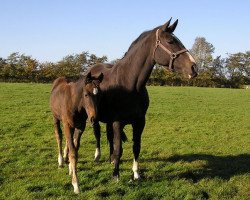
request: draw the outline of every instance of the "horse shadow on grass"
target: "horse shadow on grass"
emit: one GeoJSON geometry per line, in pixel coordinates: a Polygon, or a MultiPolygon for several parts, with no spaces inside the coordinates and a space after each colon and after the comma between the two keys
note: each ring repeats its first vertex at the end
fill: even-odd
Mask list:
{"type": "MultiPolygon", "coordinates": [[[[184,172],[178,172],[173,175],[169,174],[169,171],[165,170],[166,171],[159,170],[160,174],[156,174],[151,178],[161,180],[167,176],[169,178],[182,178],[190,180],[195,183],[202,179],[207,178],[219,178],[224,180],[228,180],[232,177],[236,175],[242,175],[250,173],[250,154],[231,155],[227,156],[219,156],[204,154],[186,154],[182,155],[176,155],[166,158],[159,158],[155,157],[148,159],[142,159],[141,161],[145,163],[148,162],[156,162],[161,163],[163,167],[169,164],[167,163],[173,163],[182,162],[187,164],[189,163],[203,161],[205,164],[198,168],[194,166],[192,169],[188,168],[188,170],[184,172]]],[[[142,174],[144,174],[150,169],[142,169],[142,174]]]]}

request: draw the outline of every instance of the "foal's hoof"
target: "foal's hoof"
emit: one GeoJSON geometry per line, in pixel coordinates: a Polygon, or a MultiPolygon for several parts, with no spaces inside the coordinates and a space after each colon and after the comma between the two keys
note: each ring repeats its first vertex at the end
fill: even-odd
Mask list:
{"type": "Polygon", "coordinates": [[[74,188],[74,192],[75,194],[79,194],[80,193],[80,189],[78,188],[74,188]]]}
{"type": "Polygon", "coordinates": [[[62,164],[60,165],[58,165],[59,170],[60,169],[64,167],[64,165],[62,164]]]}
{"type": "Polygon", "coordinates": [[[69,162],[69,158],[68,157],[64,157],[63,159],[66,164],[70,163],[69,162]]]}

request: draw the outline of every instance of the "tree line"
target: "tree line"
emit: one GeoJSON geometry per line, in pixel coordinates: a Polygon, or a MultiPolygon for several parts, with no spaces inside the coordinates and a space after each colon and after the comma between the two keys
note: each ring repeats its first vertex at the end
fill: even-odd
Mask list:
{"type": "MultiPolygon", "coordinates": [[[[212,54],[214,53],[215,47],[203,37],[197,37],[190,51],[197,63],[199,71],[199,75],[195,79],[189,80],[185,79],[181,74],[169,72],[169,71],[158,65],[155,66],[152,72],[148,82],[149,85],[160,85],[183,86],[216,87],[223,87],[240,88],[246,85],[250,85],[250,51],[228,54],[226,58],[219,56],[213,58],[212,54]]],[[[97,63],[107,62],[108,58],[105,56],[99,57],[94,54],[91,54],[87,52],[83,52],[79,54],[68,55],[58,62],[41,62],[29,56],[15,52],[11,54],[6,58],[0,58],[0,81],[17,82],[51,82],[58,77],[63,76],[73,79],[77,78],[91,66],[97,63]]],[[[119,59],[110,62],[115,64],[119,59]]]]}
{"type": "Polygon", "coordinates": [[[7,82],[51,82],[55,79],[61,76],[64,76],[71,79],[76,79],[80,77],[82,73],[83,73],[91,66],[97,63],[107,62],[107,57],[105,56],[99,57],[94,54],[91,54],[87,52],[83,52],[79,54],[66,55],[63,59],[55,63],[51,62],[40,62],[30,56],[29,56],[16,52],[11,54],[5,59],[0,57],[0,80],[7,82]]]}

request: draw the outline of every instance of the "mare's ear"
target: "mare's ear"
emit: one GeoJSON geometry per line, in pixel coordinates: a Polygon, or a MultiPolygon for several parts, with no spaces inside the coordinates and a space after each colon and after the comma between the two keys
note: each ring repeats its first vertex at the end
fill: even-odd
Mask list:
{"type": "Polygon", "coordinates": [[[98,77],[97,80],[98,78],[99,82],[102,82],[104,76],[102,72],[98,77]]]}
{"type": "Polygon", "coordinates": [[[171,33],[173,33],[176,28],[176,27],[178,23],[178,18],[170,27],[169,26],[167,31],[171,33]]]}
{"type": "Polygon", "coordinates": [[[90,71],[86,76],[85,80],[85,84],[90,83],[92,80],[92,76],[90,71]]]}
{"type": "Polygon", "coordinates": [[[166,32],[170,24],[172,18],[171,16],[170,20],[165,23],[162,27],[162,31],[166,32]]]}

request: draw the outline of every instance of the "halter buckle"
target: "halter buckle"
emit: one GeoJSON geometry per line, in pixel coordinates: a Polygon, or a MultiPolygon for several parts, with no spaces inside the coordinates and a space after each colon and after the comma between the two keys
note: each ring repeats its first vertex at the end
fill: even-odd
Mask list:
{"type": "Polygon", "coordinates": [[[177,54],[176,53],[172,53],[171,56],[172,59],[176,59],[177,58],[177,54]]]}

